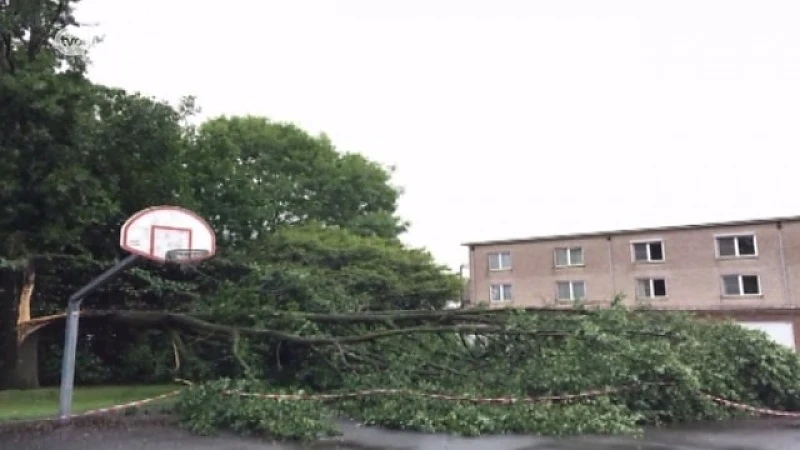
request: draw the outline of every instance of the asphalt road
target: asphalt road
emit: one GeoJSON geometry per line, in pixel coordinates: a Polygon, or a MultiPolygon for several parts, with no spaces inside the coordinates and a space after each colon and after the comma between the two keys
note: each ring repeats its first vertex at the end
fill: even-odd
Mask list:
{"type": "Polygon", "coordinates": [[[514,450],[800,450],[800,422],[796,421],[755,421],[720,424],[692,428],[649,430],[643,439],[611,437],[588,437],[557,439],[522,436],[504,436],[468,439],[442,435],[430,435],[390,431],[361,427],[349,422],[342,423],[343,436],[330,441],[306,445],[271,443],[256,439],[245,439],[232,436],[205,438],[191,435],[172,427],[142,424],[103,427],[85,426],[70,427],[47,431],[22,431],[10,433],[0,433],[0,449],[19,450],[248,450],[297,450],[301,449],[336,450],[514,450]]]}

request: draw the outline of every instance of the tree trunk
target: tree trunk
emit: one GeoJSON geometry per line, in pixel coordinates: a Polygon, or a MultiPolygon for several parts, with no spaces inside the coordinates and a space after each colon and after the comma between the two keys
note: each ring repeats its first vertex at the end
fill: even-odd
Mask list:
{"type": "MultiPolygon", "coordinates": [[[[38,366],[38,348],[39,336],[38,332],[34,332],[26,338],[20,329],[17,334],[17,363],[12,378],[12,386],[17,389],[34,389],[39,387],[38,366]]],[[[35,272],[33,267],[29,263],[25,269],[23,276],[23,284],[19,300],[17,325],[29,322],[31,319],[31,300],[35,284],[35,272]]]]}
{"type": "Polygon", "coordinates": [[[23,341],[18,347],[17,363],[14,371],[12,375],[11,386],[15,389],[36,389],[40,387],[39,383],[38,364],[38,352],[39,332],[34,332],[23,341]]]}
{"type": "Polygon", "coordinates": [[[0,268],[0,389],[9,389],[14,387],[18,362],[18,337],[17,330],[20,278],[18,272],[12,268],[0,268]]]}
{"type": "Polygon", "coordinates": [[[29,322],[31,318],[31,299],[35,284],[35,272],[33,266],[29,263],[25,268],[21,277],[18,271],[9,268],[1,271],[0,276],[0,389],[30,389],[39,387],[38,374],[38,333],[33,333],[26,338],[19,329],[19,324],[29,322]]]}

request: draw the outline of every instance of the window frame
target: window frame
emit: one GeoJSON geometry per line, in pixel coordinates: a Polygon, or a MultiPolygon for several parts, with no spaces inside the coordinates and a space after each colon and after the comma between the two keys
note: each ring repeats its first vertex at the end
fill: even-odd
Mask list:
{"type": "Polygon", "coordinates": [[[509,302],[513,300],[513,283],[492,283],[489,287],[489,300],[490,304],[496,304],[509,302]],[[494,301],[492,294],[493,288],[496,286],[500,287],[500,299],[494,301]],[[510,294],[506,299],[506,293],[510,294]],[[508,289],[505,288],[508,287],[508,289]]]}
{"type": "Polygon", "coordinates": [[[556,301],[561,302],[570,302],[585,301],[588,297],[587,285],[585,280],[557,280],[555,287],[555,297],[556,301]],[[559,284],[568,282],[570,294],[570,298],[566,299],[559,297],[559,284]],[[582,299],[575,299],[574,285],[576,283],[583,283],[583,291],[584,295],[582,299]]]}
{"type": "Polygon", "coordinates": [[[635,294],[635,298],[638,300],[661,300],[669,298],[669,292],[668,285],[666,277],[639,277],[635,279],[636,285],[634,290],[635,294]],[[648,297],[647,296],[643,297],[639,296],[638,284],[643,281],[648,281],[650,290],[652,295],[648,297]],[[664,289],[665,295],[661,296],[654,295],[655,290],[654,287],[654,280],[663,280],[664,284],[664,289]]]}
{"type": "Polygon", "coordinates": [[[763,296],[763,289],[760,275],[752,273],[727,273],[720,276],[721,289],[722,297],[728,298],[757,297],[763,296]],[[731,276],[736,276],[738,279],[739,294],[730,294],[726,293],[725,278],[731,276]],[[744,293],[744,285],[743,278],[746,277],[755,277],[758,285],[758,293],[744,293]]]}
{"type": "Polygon", "coordinates": [[[558,268],[581,267],[585,267],[585,252],[582,246],[564,246],[560,247],[556,247],[553,253],[554,263],[554,267],[558,268]],[[571,251],[576,249],[580,250],[581,254],[581,263],[573,263],[571,256],[571,251]],[[558,262],[558,253],[561,249],[566,252],[567,260],[567,265],[560,265],[558,262]]]}
{"type": "Polygon", "coordinates": [[[662,238],[651,238],[649,239],[639,239],[630,241],[631,259],[634,264],[658,264],[666,262],[666,251],[665,240],[662,238]],[[635,246],[638,244],[652,244],[657,243],[661,244],[662,260],[653,260],[651,256],[651,249],[649,245],[647,247],[648,260],[637,260],[636,257],[635,246]]]}
{"type": "Polygon", "coordinates": [[[723,260],[738,259],[755,258],[759,258],[759,250],[757,234],[754,232],[739,232],[733,233],[714,234],[714,246],[716,259],[723,260]],[[743,255],[740,253],[739,240],[742,237],[752,237],[753,239],[754,254],[750,255],[743,255]],[[735,255],[720,255],[720,239],[724,239],[726,238],[734,238],[734,243],[735,255]]]}
{"type": "Polygon", "coordinates": [[[512,252],[510,251],[494,251],[487,253],[487,267],[489,271],[494,272],[508,271],[512,270],[513,265],[512,252]],[[509,264],[507,267],[503,267],[502,264],[503,259],[501,255],[508,254],[508,260],[509,264]],[[497,258],[498,266],[497,268],[492,268],[491,260],[493,256],[497,258]]]}

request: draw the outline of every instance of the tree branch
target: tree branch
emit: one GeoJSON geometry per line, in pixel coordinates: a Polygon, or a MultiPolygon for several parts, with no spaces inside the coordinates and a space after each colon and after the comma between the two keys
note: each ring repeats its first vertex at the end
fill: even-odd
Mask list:
{"type": "MultiPolygon", "coordinates": [[[[497,325],[473,324],[458,324],[410,327],[385,330],[343,337],[315,336],[304,336],[274,329],[243,327],[212,323],[197,317],[185,314],[145,311],[114,311],[108,312],[89,311],[81,313],[82,317],[102,318],[112,322],[121,322],[129,325],[153,328],[176,329],[192,332],[202,331],[217,334],[232,336],[236,334],[267,337],[305,345],[343,345],[359,343],[404,335],[424,333],[449,333],[468,332],[484,335],[491,334],[511,336],[564,337],[582,337],[579,330],[532,330],[514,329],[497,325]]],[[[19,326],[38,329],[48,324],[64,319],[64,314],[34,319],[19,326]]],[[[664,333],[617,330],[598,330],[606,332],[662,337],[668,337],[671,335],[664,333]]]]}
{"type": "Polygon", "coordinates": [[[0,50],[2,50],[2,67],[4,71],[12,75],[14,75],[16,71],[16,67],[13,52],[13,44],[11,35],[2,29],[0,29],[0,50]]]}
{"type": "MultiPolygon", "coordinates": [[[[392,311],[369,313],[348,314],[334,313],[329,314],[317,313],[308,313],[285,311],[277,311],[269,313],[263,313],[260,318],[300,319],[322,323],[381,323],[386,324],[388,320],[397,321],[416,321],[428,319],[432,320],[444,318],[467,320],[474,318],[481,322],[482,314],[489,311],[460,310],[441,311],[437,310],[427,311],[402,311],[392,311]]],[[[85,310],[81,312],[81,317],[104,317],[122,313],[133,312],[137,313],[142,311],[85,310]]],[[[31,326],[56,320],[63,319],[64,313],[35,317],[23,324],[31,326]]],[[[228,316],[231,320],[250,318],[250,316],[243,314],[228,316]]],[[[192,317],[201,318],[212,318],[216,315],[193,314],[192,317]]],[[[165,312],[146,312],[150,314],[170,314],[165,312]]]]}

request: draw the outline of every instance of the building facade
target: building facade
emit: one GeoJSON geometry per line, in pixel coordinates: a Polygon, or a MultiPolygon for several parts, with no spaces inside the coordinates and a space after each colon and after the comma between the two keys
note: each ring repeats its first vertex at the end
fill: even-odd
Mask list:
{"type": "Polygon", "coordinates": [[[703,312],[713,316],[734,317],[752,327],[764,329],[777,340],[790,341],[800,348],[800,315],[800,217],[794,217],[554,236],[468,243],[470,275],[469,298],[471,303],[485,303],[495,307],[571,307],[577,300],[587,305],[608,305],[616,295],[623,294],[628,305],[645,303],[654,308],[703,312]]]}

